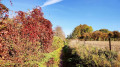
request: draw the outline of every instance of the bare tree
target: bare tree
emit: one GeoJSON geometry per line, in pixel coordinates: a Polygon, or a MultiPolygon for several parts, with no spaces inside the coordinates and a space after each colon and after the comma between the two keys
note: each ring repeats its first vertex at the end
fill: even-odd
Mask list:
{"type": "Polygon", "coordinates": [[[65,39],[65,35],[61,27],[59,26],[57,26],[54,31],[56,33],[54,35],[59,37],[63,39],[65,39]]]}

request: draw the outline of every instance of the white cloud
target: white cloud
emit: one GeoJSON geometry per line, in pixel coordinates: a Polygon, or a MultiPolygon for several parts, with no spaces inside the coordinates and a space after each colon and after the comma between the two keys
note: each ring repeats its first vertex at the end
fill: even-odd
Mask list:
{"type": "Polygon", "coordinates": [[[63,0],[48,0],[40,7],[43,7],[54,4],[62,1],[63,0]]]}

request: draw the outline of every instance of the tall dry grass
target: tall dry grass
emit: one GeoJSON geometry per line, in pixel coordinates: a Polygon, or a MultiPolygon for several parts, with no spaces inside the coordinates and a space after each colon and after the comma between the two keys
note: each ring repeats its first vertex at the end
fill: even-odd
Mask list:
{"type": "MultiPolygon", "coordinates": [[[[78,45],[86,45],[96,47],[101,49],[105,49],[109,50],[109,41],[87,41],[83,42],[85,41],[80,41],[76,39],[77,40],[70,40],[69,45],[72,47],[78,47],[78,45]]],[[[111,41],[112,52],[113,51],[120,53],[120,41],[111,41]]]]}
{"type": "MultiPolygon", "coordinates": [[[[62,60],[67,61],[64,63],[66,63],[70,65],[70,66],[74,64],[75,67],[120,67],[120,54],[118,53],[119,51],[119,44],[120,42],[118,41],[112,41],[112,51],[110,51],[108,45],[109,47],[109,42],[107,41],[86,41],[84,44],[84,41],[74,40],[70,40],[67,48],[64,48],[65,52],[64,50],[63,53],[66,54],[63,58],[65,57],[66,58],[62,60]],[[66,51],[67,49],[71,50],[71,54],[70,51],[66,51]],[[74,63],[75,62],[77,63],[74,63]]],[[[65,65],[67,64],[63,64],[65,65]]]]}

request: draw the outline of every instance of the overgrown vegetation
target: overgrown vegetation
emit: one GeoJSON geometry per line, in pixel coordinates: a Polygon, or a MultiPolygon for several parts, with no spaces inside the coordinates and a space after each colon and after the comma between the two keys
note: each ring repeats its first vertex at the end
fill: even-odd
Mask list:
{"type": "Polygon", "coordinates": [[[98,49],[96,47],[86,46],[78,46],[76,47],[67,46],[63,47],[61,58],[62,59],[61,64],[62,67],[119,67],[120,65],[120,59],[119,61],[118,57],[117,53],[112,51],[112,52],[108,50],[98,49]]]}
{"type": "Polygon", "coordinates": [[[49,50],[50,51],[52,52],[47,53],[43,53],[41,47],[43,47],[39,45],[39,42],[33,45],[30,44],[30,42],[28,42],[24,45],[18,45],[18,46],[14,44],[11,45],[9,54],[10,54],[9,58],[4,57],[0,58],[1,59],[0,64],[0,66],[7,66],[5,67],[13,66],[11,67],[15,66],[19,67],[19,66],[23,67],[23,66],[27,67],[25,66],[29,67],[27,66],[32,67],[59,67],[60,61],[60,57],[62,48],[64,45],[64,41],[60,38],[55,36],[53,39],[53,43],[49,50]],[[17,53],[17,56],[14,52],[14,50],[19,50],[19,53],[17,53]]]}
{"type": "Polygon", "coordinates": [[[22,11],[18,11],[16,16],[12,19],[9,18],[7,13],[8,11],[7,7],[6,7],[2,4],[0,4],[0,13],[1,17],[0,22],[0,66],[7,67],[39,67],[37,66],[42,67],[40,66],[44,67],[55,66],[55,67],[59,65],[59,61],[60,61],[59,57],[61,52],[62,47],[64,46],[64,41],[60,38],[55,36],[53,40],[53,33],[52,26],[51,22],[43,17],[43,12],[42,14],[41,8],[35,8],[31,11],[28,13],[22,11]]]}

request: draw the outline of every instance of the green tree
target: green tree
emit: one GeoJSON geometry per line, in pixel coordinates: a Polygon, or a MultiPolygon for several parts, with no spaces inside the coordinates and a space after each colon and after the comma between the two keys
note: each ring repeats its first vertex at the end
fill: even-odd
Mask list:
{"type": "Polygon", "coordinates": [[[107,33],[111,32],[107,29],[102,29],[98,30],[101,31],[103,33],[107,33]]]}
{"type": "Polygon", "coordinates": [[[67,34],[67,39],[71,39],[72,38],[72,34],[68,35],[67,34]]]}
{"type": "Polygon", "coordinates": [[[72,38],[78,38],[82,36],[83,36],[84,33],[90,33],[94,30],[93,29],[92,27],[85,24],[83,25],[80,24],[80,25],[76,27],[72,33],[72,38]]]}

